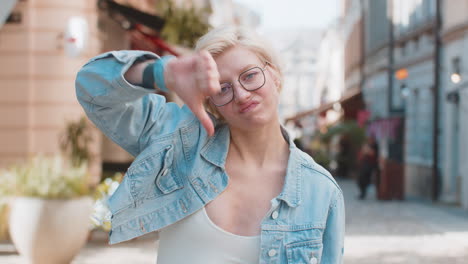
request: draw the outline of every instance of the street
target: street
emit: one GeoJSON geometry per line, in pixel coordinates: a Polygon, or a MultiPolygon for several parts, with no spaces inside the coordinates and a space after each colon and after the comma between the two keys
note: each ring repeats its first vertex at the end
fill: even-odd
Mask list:
{"type": "Polygon", "coordinates": [[[414,264],[425,263],[448,263],[452,264],[461,263],[467,263],[468,255],[468,212],[455,209],[413,201],[376,201],[374,193],[370,193],[371,198],[363,201],[356,200],[357,190],[352,181],[341,181],[341,185],[345,195],[347,217],[346,222],[345,257],[345,263],[349,264],[402,263],[414,264]]]}
{"type": "MultiPolygon", "coordinates": [[[[345,264],[380,264],[399,263],[420,264],[443,263],[456,264],[467,263],[468,255],[468,213],[462,210],[439,205],[433,205],[427,202],[415,201],[377,201],[374,197],[376,192],[370,191],[368,199],[361,201],[356,199],[357,195],[357,188],[352,180],[341,180],[340,183],[345,195],[347,217],[346,221],[345,264]]],[[[76,264],[100,264],[105,263],[126,264],[130,263],[135,264],[155,263],[157,243],[156,236],[152,235],[129,242],[109,247],[103,239],[89,243],[71,263],[76,264]]],[[[0,263],[4,264],[23,263],[20,256],[14,253],[1,253],[0,258],[0,263]]]]}

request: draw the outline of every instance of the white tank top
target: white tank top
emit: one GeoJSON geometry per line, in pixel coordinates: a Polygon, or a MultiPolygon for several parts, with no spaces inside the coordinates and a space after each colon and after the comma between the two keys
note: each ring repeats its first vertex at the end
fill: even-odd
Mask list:
{"type": "Polygon", "coordinates": [[[206,212],[205,207],[190,216],[165,228],[160,231],[159,248],[157,256],[157,264],[218,264],[222,263],[231,264],[255,264],[259,263],[260,246],[260,236],[241,236],[230,233],[222,229],[213,223],[206,212]]]}

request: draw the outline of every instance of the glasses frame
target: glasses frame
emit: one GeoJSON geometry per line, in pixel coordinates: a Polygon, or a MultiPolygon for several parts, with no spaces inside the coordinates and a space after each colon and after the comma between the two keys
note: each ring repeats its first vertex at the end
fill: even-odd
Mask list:
{"type": "MultiPolygon", "coordinates": [[[[267,61],[262,69],[260,66],[256,66],[248,69],[240,73],[237,80],[238,82],[244,90],[251,92],[255,91],[261,88],[265,85],[266,81],[266,77],[264,72],[269,63],[267,61]],[[260,69],[263,75],[264,79],[263,84],[257,88],[248,90],[242,83],[241,80],[241,76],[247,72],[254,69],[256,68],[260,69]]],[[[228,104],[234,100],[235,96],[234,90],[234,86],[232,82],[224,82],[219,85],[228,84],[231,86],[232,92],[232,98],[226,103],[218,105],[219,104],[214,103],[214,102],[211,96],[210,95],[210,100],[216,107],[220,107],[228,104]]]]}

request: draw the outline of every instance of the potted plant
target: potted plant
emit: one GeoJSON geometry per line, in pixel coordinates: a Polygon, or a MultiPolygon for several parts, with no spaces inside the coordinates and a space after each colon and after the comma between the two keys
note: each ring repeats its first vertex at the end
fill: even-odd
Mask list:
{"type": "Polygon", "coordinates": [[[8,240],[8,224],[7,220],[8,218],[8,204],[5,198],[0,197],[0,243],[2,243],[4,241],[8,240]]]}
{"type": "Polygon", "coordinates": [[[9,220],[8,226],[9,234],[19,253],[25,256],[33,264],[51,263],[69,263],[85,243],[88,236],[90,224],[90,217],[93,201],[91,196],[90,177],[88,163],[90,156],[89,145],[92,140],[90,126],[84,116],[80,120],[67,122],[65,132],[61,135],[60,144],[63,156],[48,157],[36,156],[24,163],[15,165],[8,170],[0,171],[0,197],[6,197],[9,202],[9,220]]]}
{"type": "Polygon", "coordinates": [[[85,243],[88,235],[90,223],[90,215],[93,201],[90,195],[91,191],[87,182],[88,175],[86,161],[77,166],[72,166],[59,156],[48,158],[40,156],[33,158],[21,165],[17,165],[0,173],[2,183],[0,189],[0,196],[9,197],[10,204],[9,229],[10,236],[18,252],[26,258],[30,263],[39,264],[69,263],[85,243]]]}

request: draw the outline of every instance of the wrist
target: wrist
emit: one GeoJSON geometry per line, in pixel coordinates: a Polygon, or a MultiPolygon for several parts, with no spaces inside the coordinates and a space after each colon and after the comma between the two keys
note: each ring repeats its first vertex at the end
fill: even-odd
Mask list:
{"type": "Polygon", "coordinates": [[[168,64],[171,60],[175,58],[174,56],[164,56],[157,60],[156,60],[152,67],[153,71],[154,82],[157,88],[162,91],[165,92],[169,92],[169,89],[171,81],[171,77],[169,73],[170,71],[168,65],[168,64]]]}

